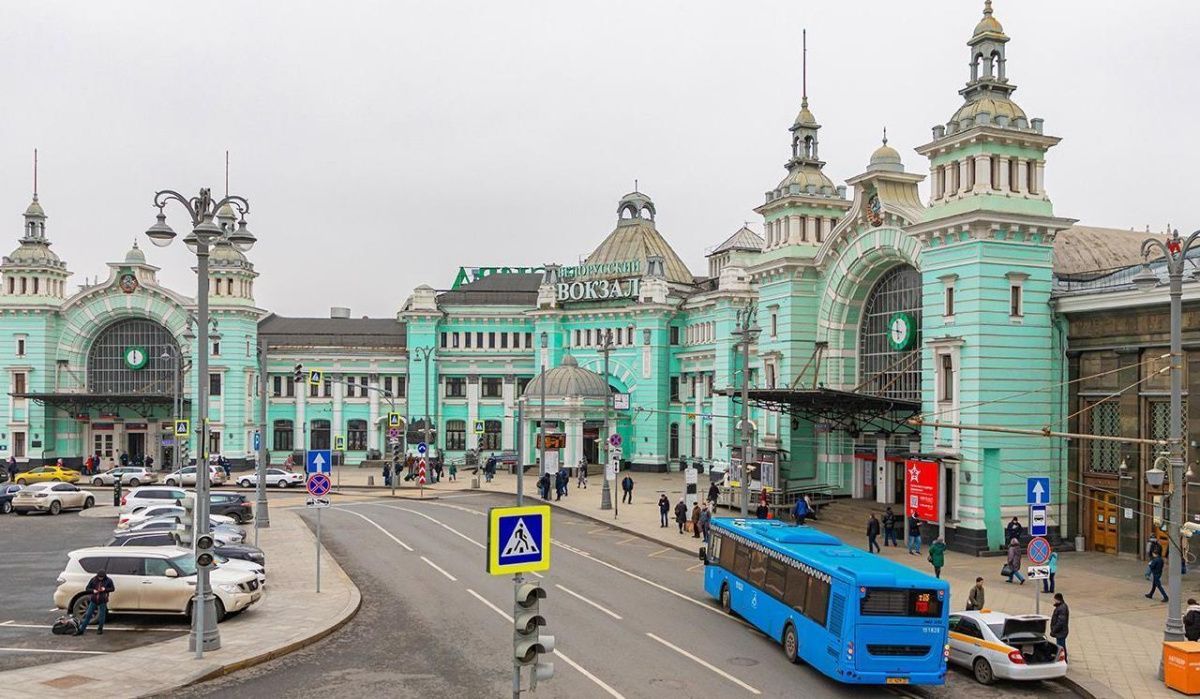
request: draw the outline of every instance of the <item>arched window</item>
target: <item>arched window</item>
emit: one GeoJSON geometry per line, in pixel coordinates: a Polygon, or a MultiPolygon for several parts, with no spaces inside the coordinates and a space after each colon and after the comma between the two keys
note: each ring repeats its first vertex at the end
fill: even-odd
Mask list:
{"type": "Polygon", "coordinates": [[[331,430],[330,421],[325,419],[313,419],[310,423],[310,449],[315,450],[326,450],[330,449],[331,441],[331,430]]]}
{"type": "Polygon", "coordinates": [[[859,335],[859,378],[864,392],[902,400],[921,401],[921,333],[922,285],[920,273],[912,266],[904,264],[893,268],[882,275],[865,300],[859,335]]]}
{"type": "Polygon", "coordinates": [[[294,446],[294,439],[293,424],[292,420],[282,419],[273,421],[273,450],[278,451],[291,451],[294,446]]]}
{"type": "Polygon", "coordinates": [[[114,321],[99,333],[89,350],[87,368],[88,393],[132,395],[172,396],[178,369],[176,362],[180,354],[178,345],[173,335],[157,321],[137,318],[114,321]]]}
{"type": "Polygon", "coordinates": [[[679,459],[679,427],[678,423],[671,423],[669,429],[669,458],[674,459],[679,459]]]}
{"type": "Polygon", "coordinates": [[[446,423],[446,437],[445,448],[449,451],[461,451],[465,450],[466,438],[466,424],[464,420],[448,420],[446,423]]]}
{"type": "Polygon", "coordinates": [[[481,438],[479,449],[483,451],[497,451],[501,449],[502,439],[502,422],[499,420],[487,420],[484,424],[484,432],[481,438]]]}
{"type": "Polygon", "coordinates": [[[360,419],[353,419],[348,421],[347,426],[347,434],[346,447],[347,451],[365,451],[367,448],[367,421],[360,419]]]}

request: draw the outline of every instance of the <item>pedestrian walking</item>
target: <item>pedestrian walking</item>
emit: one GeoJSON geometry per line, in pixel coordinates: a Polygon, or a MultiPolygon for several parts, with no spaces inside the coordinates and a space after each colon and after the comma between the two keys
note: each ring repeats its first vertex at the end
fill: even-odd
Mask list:
{"type": "Polygon", "coordinates": [[[88,596],[88,605],[75,636],[82,635],[93,618],[98,612],[97,625],[97,634],[102,636],[107,613],[107,605],[110,593],[115,590],[115,586],[104,570],[100,570],[89,581],[85,589],[88,596]]]}
{"type": "Polygon", "coordinates": [[[1069,632],[1069,608],[1060,592],[1054,595],[1054,610],[1052,613],[1050,624],[1050,634],[1055,640],[1057,644],[1063,651],[1064,659],[1066,659],[1067,649],[1066,643],[1069,632]]]}
{"type": "Polygon", "coordinates": [[[1188,641],[1196,641],[1200,640],[1200,605],[1193,597],[1187,600],[1188,606],[1183,618],[1185,636],[1188,641]]]}
{"type": "Polygon", "coordinates": [[[669,526],[668,520],[670,509],[670,504],[669,499],[665,493],[660,495],[658,503],[660,514],[660,527],[665,528],[669,526]]]}
{"type": "Polygon", "coordinates": [[[580,458],[578,468],[577,483],[577,487],[585,489],[587,488],[587,479],[588,475],[587,471],[588,463],[586,458],[580,458]]]}
{"type": "Polygon", "coordinates": [[[633,479],[627,474],[622,481],[622,488],[623,492],[622,497],[622,502],[632,504],[632,495],[634,484],[633,479]]]}
{"type": "Polygon", "coordinates": [[[706,545],[709,544],[710,536],[711,511],[707,502],[702,505],[699,523],[702,536],[706,545]]]}
{"type": "Polygon", "coordinates": [[[1025,577],[1020,570],[1022,558],[1022,551],[1019,542],[1017,538],[1011,538],[1006,561],[1006,566],[1008,570],[1006,583],[1012,583],[1014,577],[1020,580],[1020,584],[1023,585],[1025,581],[1025,577]]]}
{"type": "Polygon", "coordinates": [[[693,538],[700,538],[700,524],[701,512],[699,502],[693,506],[691,514],[691,521],[693,534],[693,538]]]}
{"type": "Polygon", "coordinates": [[[494,456],[489,456],[485,463],[484,469],[485,481],[491,483],[492,481],[496,467],[496,460],[494,456]]]}
{"type": "Polygon", "coordinates": [[[719,497],[720,488],[715,482],[710,484],[707,495],[707,499],[715,510],[719,497]]]}
{"type": "Polygon", "coordinates": [[[974,585],[971,589],[967,600],[966,610],[970,611],[983,609],[985,605],[985,598],[984,579],[981,577],[977,577],[974,585]]]}
{"type": "Polygon", "coordinates": [[[18,465],[14,455],[10,455],[7,465],[7,469],[9,476],[9,481],[11,482],[15,481],[16,475],[18,471],[18,465]]]}
{"type": "Polygon", "coordinates": [[[153,469],[154,460],[152,456],[147,455],[145,459],[145,467],[147,471],[152,471],[153,469]]]}
{"type": "Polygon", "coordinates": [[[1058,552],[1052,552],[1046,563],[1048,570],[1048,577],[1042,580],[1043,593],[1055,593],[1055,578],[1057,570],[1058,556],[1058,552]]]}
{"type": "Polygon", "coordinates": [[[880,532],[880,522],[874,513],[871,513],[867,524],[866,534],[868,539],[868,544],[869,552],[874,553],[878,553],[880,549],[877,539],[880,532]]]}
{"type": "Polygon", "coordinates": [[[940,537],[935,539],[929,548],[927,559],[934,568],[935,576],[940,579],[940,572],[944,564],[944,560],[946,545],[940,537]]]}
{"type": "Polygon", "coordinates": [[[1020,539],[1023,532],[1023,528],[1017,517],[1013,517],[1011,521],[1007,525],[1005,529],[1005,540],[1010,541],[1014,539],[1020,539]]]}
{"type": "Polygon", "coordinates": [[[1161,579],[1164,567],[1164,558],[1160,555],[1156,555],[1149,563],[1152,586],[1149,593],[1145,595],[1146,598],[1153,599],[1153,595],[1156,590],[1162,594],[1162,602],[1168,602],[1168,597],[1166,591],[1162,586],[1161,579]]]}
{"type": "Polygon", "coordinates": [[[544,473],[538,478],[537,485],[540,498],[549,501],[550,478],[549,474],[544,473]]]}
{"type": "Polygon", "coordinates": [[[884,535],[884,546],[898,546],[896,532],[897,517],[891,507],[887,507],[882,518],[882,523],[884,535]]]}
{"type": "Polygon", "coordinates": [[[687,518],[687,506],[682,498],[676,505],[674,510],[679,534],[683,534],[687,518]]]}
{"type": "Polygon", "coordinates": [[[119,456],[119,461],[121,466],[125,467],[129,465],[129,458],[126,452],[121,452],[119,456]]]}
{"type": "Polygon", "coordinates": [[[765,501],[760,500],[756,508],[755,515],[757,519],[768,519],[769,509],[765,501]]]}
{"type": "Polygon", "coordinates": [[[806,519],[810,514],[806,500],[802,497],[798,497],[793,508],[793,514],[796,526],[804,525],[806,519]]]}
{"type": "Polygon", "coordinates": [[[457,462],[452,461],[449,466],[449,472],[448,481],[457,481],[457,462]]]}
{"type": "Polygon", "coordinates": [[[813,503],[810,495],[806,494],[803,497],[808,512],[807,516],[813,519],[818,519],[817,510],[813,503]]]}
{"type": "Polygon", "coordinates": [[[390,463],[385,462],[382,468],[382,474],[385,486],[390,486],[392,481],[392,471],[390,463]]]}
{"type": "Polygon", "coordinates": [[[1156,534],[1152,532],[1147,541],[1146,550],[1147,566],[1144,575],[1145,579],[1149,580],[1151,576],[1150,562],[1156,557],[1161,557],[1163,552],[1161,544],[1156,534]]]}
{"type": "Polygon", "coordinates": [[[230,461],[223,456],[219,456],[219,463],[224,472],[224,474],[227,480],[231,478],[231,465],[230,461]]]}
{"type": "Polygon", "coordinates": [[[910,555],[919,555],[921,548],[921,537],[920,530],[921,520],[914,515],[908,517],[908,533],[907,550],[910,555]]]}

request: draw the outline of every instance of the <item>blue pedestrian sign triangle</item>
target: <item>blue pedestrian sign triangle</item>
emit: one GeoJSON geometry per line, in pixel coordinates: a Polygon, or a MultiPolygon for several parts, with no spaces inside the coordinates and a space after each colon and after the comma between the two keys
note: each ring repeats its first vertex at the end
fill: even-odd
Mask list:
{"type": "Polygon", "coordinates": [[[1027,479],[1027,504],[1032,505],[1042,505],[1049,504],[1051,498],[1050,481],[1049,477],[1031,477],[1027,479]]]}
{"type": "Polygon", "coordinates": [[[516,522],[500,555],[502,561],[511,561],[515,558],[530,555],[538,555],[540,551],[526,524],[524,518],[519,518],[516,522]]]}
{"type": "Polygon", "coordinates": [[[306,472],[310,474],[317,473],[330,473],[332,464],[331,451],[327,449],[325,450],[310,450],[306,452],[306,472]]]}

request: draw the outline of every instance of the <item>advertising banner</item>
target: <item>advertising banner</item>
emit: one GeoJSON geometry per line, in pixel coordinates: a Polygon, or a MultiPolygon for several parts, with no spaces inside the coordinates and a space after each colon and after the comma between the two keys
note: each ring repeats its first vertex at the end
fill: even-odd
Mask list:
{"type": "Polygon", "coordinates": [[[923,521],[934,522],[939,520],[938,506],[940,481],[939,476],[940,465],[935,461],[908,459],[906,463],[905,491],[906,515],[915,516],[923,521]]]}

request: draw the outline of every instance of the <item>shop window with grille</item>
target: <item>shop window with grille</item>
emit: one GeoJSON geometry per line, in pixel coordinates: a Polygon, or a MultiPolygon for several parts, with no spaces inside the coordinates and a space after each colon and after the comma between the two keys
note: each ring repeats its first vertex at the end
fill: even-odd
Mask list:
{"type": "Polygon", "coordinates": [[[466,438],[466,424],[464,420],[448,420],[446,423],[446,449],[452,451],[461,451],[465,450],[466,438]]]}
{"type": "MultiPolygon", "coordinates": [[[[1088,470],[1095,473],[1116,474],[1118,470],[1121,458],[1120,443],[1106,440],[1089,440],[1088,445],[1088,470]]],[[[1118,436],[1120,432],[1119,417],[1120,419],[1119,405],[1112,401],[1093,404],[1089,411],[1090,419],[1088,423],[1090,434],[1101,436],[1118,436]]]]}
{"type": "Polygon", "coordinates": [[[353,419],[348,421],[347,426],[347,451],[365,451],[367,448],[367,421],[360,419],[353,419]]]}

